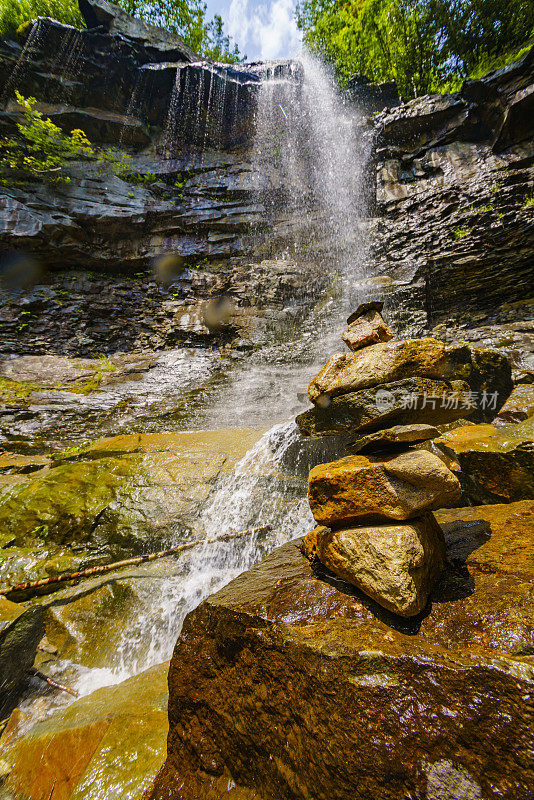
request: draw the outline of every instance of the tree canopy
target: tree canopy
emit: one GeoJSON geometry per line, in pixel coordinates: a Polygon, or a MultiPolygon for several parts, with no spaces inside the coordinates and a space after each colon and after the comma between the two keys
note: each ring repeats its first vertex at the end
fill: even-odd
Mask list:
{"type": "Polygon", "coordinates": [[[455,88],[462,80],[482,67],[490,68],[513,58],[534,32],[534,0],[300,0],[297,6],[297,22],[309,47],[332,63],[342,81],[355,73],[363,74],[375,81],[396,79],[402,96],[411,97],[440,89],[455,88]]]}

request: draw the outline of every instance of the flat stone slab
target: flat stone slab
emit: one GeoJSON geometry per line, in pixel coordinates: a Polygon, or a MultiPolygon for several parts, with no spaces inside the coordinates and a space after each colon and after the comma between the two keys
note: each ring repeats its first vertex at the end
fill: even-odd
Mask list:
{"type": "Polygon", "coordinates": [[[399,425],[369,434],[353,441],[346,446],[347,451],[353,454],[381,450],[394,449],[400,446],[418,443],[434,439],[440,435],[439,430],[434,426],[422,424],[414,424],[410,425],[399,425]]]}
{"type": "Polygon", "coordinates": [[[218,800],[233,796],[248,800],[261,796],[289,800],[299,797],[327,797],[340,800],[355,796],[397,800],[401,797],[514,800],[528,796],[534,783],[532,717],[534,710],[534,606],[532,602],[534,525],[534,500],[513,504],[449,510],[436,514],[444,530],[451,565],[435,592],[429,614],[401,622],[343,581],[315,569],[301,551],[301,540],[286,544],[210,598],[188,617],[171,663],[169,712],[171,724],[166,765],[156,781],[151,800],[218,800]]]}

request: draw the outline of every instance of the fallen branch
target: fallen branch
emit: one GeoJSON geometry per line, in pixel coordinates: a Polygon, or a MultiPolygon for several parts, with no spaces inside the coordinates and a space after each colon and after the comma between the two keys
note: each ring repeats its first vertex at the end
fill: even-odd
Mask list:
{"type": "Polygon", "coordinates": [[[197,539],[172,548],[120,561],[88,568],[77,572],[65,573],[47,578],[6,587],[0,590],[0,594],[11,600],[20,601],[38,593],[39,589],[46,587],[54,587],[58,584],[80,580],[129,566],[135,566],[161,558],[178,554],[193,547],[207,543],[224,542],[235,538],[267,532],[272,529],[271,525],[253,527],[240,531],[223,535],[212,539],[197,539]]]}
{"type": "Polygon", "coordinates": [[[78,692],[60,683],[55,681],[36,669],[31,667],[30,674],[42,680],[54,688],[55,688],[68,693],[75,697],[78,697],[78,692]]]}

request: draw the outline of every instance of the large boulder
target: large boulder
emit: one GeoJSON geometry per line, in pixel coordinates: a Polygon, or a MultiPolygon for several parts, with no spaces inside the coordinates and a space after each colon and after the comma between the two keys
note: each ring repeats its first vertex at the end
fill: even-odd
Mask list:
{"type": "Polygon", "coordinates": [[[445,433],[435,441],[436,445],[451,459],[451,468],[457,471],[467,500],[476,504],[515,501],[534,497],[534,418],[532,417],[518,424],[498,427],[488,424],[470,425],[461,427],[445,433]]]}
{"type": "Polygon", "coordinates": [[[475,396],[475,404],[482,416],[493,418],[512,391],[511,366],[507,358],[494,351],[472,351],[468,346],[450,347],[431,337],[378,343],[351,353],[340,353],[332,355],[327,363],[311,381],[308,390],[309,400],[321,404],[321,398],[329,398],[413,377],[418,377],[439,380],[466,380],[475,396]]]}
{"type": "Polygon", "coordinates": [[[151,800],[188,800],[325,798],[344,800],[356,796],[388,800],[417,796],[420,800],[527,799],[534,781],[532,724],[534,685],[531,653],[534,645],[534,611],[531,599],[534,502],[454,510],[435,514],[444,524],[449,559],[453,562],[433,596],[430,612],[414,621],[398,621],[341,580],[319,573],[302,553],[298,541],[288,543],[207,600],[188,617],[174,653],[169,674],[169,735],[167,760],[151,794],[151,800]]]}
{"type": "Polygon", "coordinates": [[[406,523],[337,530],[321,529],[316,536],[316,552],[320,562],[339,577],[356,586],[382,606],[404,617],[410,617],[419,613],[425,608],[431,588],[443,570],[445,549],[442,532],[431,513],[406,523]]]}
{"type": "Polygon", "coordinates": [[[396,425],[425,424],[440,425],[473,415],[475,410],[469,385],[464,381],[444,381],[425,378],[412,378],[384,384],[379,387],[353,391],[329,398],[295,418],[301,432],[306,436],[315,435],[325,436],[334,434],[368,432],[396,425]]]}
{"type": "Polygon", "coordinates": [[[165,754],[167,727],[167,662],[146,671],[117,685],[100,689],[42,720],[21,736],[14,723],[9,725],[1,741],[2,757],[6,765],[3,790],[14,800],[46,800],[55,796],[64,800],[98,800],[98,798],[140,800],[160,766],[165,754]]]}
{"type": "Polygon", "coordinates": [[[338,461],[316,466],[309,474],[309,500],[312,513],[318,523],[327,526],[344,527],[348,524],[394,520],[401,521],[418,516],[422,513],[454,503],[461,495],[460,482],[439,457],[429,452],[410,450],[400,454],[381,458],[358,455],[348,456],[338,461]]]}

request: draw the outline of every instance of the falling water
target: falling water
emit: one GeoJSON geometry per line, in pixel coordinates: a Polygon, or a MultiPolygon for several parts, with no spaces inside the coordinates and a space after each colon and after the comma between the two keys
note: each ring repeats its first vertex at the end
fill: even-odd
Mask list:
{"type": "Polygon", "coordinates": [[[368,187],[371,165],[372,139],[367,122],[354,106],[345,104],[330,72],[313,56],[304,53],[299,62],[278,64],[265,68],[258,96],[252,166],[256,193],[273,222],[272,239],[281,223],[285,223],[286,234],[278,258],[299,263],[315,263],[331,284],[321,307],[310,309],[306,317],[295,326],[292,337],[280,344],[275,338],[248,359],[242,372],[237,372],[223,402],[213,408],[207,419],[208,427],[225,427],[265,424],[264,409],[268,409],[272,423],[304,410],[297,400],[312,376],[331,353],[341,348],[339,334],[348,315],[357,304],[367,299],[366,268],[368,249],[366,226],[368,187]]]}

